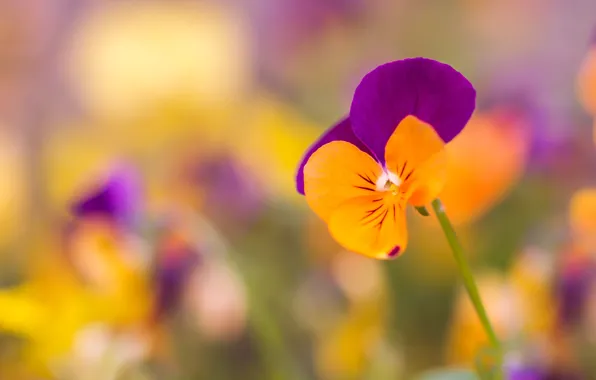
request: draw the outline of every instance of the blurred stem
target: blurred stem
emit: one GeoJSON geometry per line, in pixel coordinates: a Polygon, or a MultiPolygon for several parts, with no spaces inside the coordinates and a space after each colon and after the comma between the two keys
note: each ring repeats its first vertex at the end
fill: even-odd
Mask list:
{"type": "Polygon", "coordinates": [[[258,277],[244,266],[244,270],[238,271],[243,278],[246,287],[249,310],[249,320],[251,329],[255,336],[255,341],[259,348],[264,363],[267,367],[272,379],[278,380],[287,379],[299,380],[301,377],[298,370],[285,342],[279,324],[262,296],[267,291],[259,286],[258,277]]]}
{"type": "Polygon", "coordinates": [[[473,274],[465,257],[463,247],[457,236],[452,224],[445,211],[443,204],[439,199],[435,199],[432,203],[433,209],[439,222],[452,251],[469,297],[474,307],[484,329],[489,339],[491,347],[497,356],[496,371],[496,379],[502,379],[500,354],[501,346],[496,334],[490,321],[478,290],[473,274]]]}
{"type": "Polygon", "coordinates": [[[392,345],[398,338],[399,334],[397,328],[400,324],[398,318],[398,314],[399,306],[397,297],[398,297],[396,290],[400,287],[398,286],[400,276],[397,272],[397,268],[392,261],[382,263],[382,266],[385,271],[385,279],[387,283],[386,289],[388,289],[388,297],[387,301],[388,307],[387,314],[387,335],[392,345]]]}
{"type": "Polygon", "coordinates": [[[227,263],[238,274],[245,286],[248,303],[248,318],[249,328],[253,334],[263,363],[271,380],[301,380],[305,378],[292,356],[286,343],[279,322],[273,314],[264,296],[268,292],[261,284],[259,274],[249,268],[250,259],[242,260],[240,255],[233,253],[227,241],[223,236],[206,218],[199,216],[197,219],[203,232],[211,237],[214,250],[224,255],[227,263]]]}

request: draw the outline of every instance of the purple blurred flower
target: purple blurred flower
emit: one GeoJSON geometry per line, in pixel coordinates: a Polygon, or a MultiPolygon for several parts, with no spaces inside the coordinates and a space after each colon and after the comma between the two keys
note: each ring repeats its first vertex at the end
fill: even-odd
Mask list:
{"type": "Polygon", "coordinates": [[[500,66],[491,70],[484,85],[484,97],[479,105],[480,109],[492,109],[496,107],[507,110],[525,121],[524,125],[529,126],[531,145],[528,160],[529,167],[533,169],[549,168],[557,159],[561,153],[561,149],[565,135],[559,131],[567,131],[558,125],[566,120],[567,115],[562,115],[562,110],[548,106],[549,100],[545,97],[544,78],[549,75],[530,61],[522,62],[516,61],[514,65],[507,67],[500,66]]]}
{"type": "Polygon", "coordinates": [[[155,317],[160,318],[166,314],[171,312],[178,307],[183,291],[188,280],[193,272],[201,262],[201,257],[195,248],[191,245],[189,241],[175,231],[167,231],[158,245],[157,260],[154,276],[156,291],[155,317]]]}
{"type": "Polygon", "coordinates": [[[545,372],[536,367],[528,366],[515,366],[514,368],[510,368],[507,372],[507,380],[546,380],[545,372]]]}
{"type": "Polygon", "coordinates": [[[192,163],[190,176],[193,183],[199,190],[203,197],[203,206],[207,214],[214,218],[223,218],[229,223],[233,222],[241,224],[249,222],[262,208],[264,200],[264,194],[249,174],[249,170],[245,168],[233,157],[227,153],[208,157],[201,157],[192,163]]]}
{"type": "Polygon", "coordinates": [[[595,283],[596,279],[596,264],[593,260],[587,258],[578,259],[568,263],[564,266],[557,284],[557,296],[559,300],[559,307],[558,314],[560,323],[566,326],[572,326],[577,324],[582,321],[584,307],[588,298],[591,285],[595,283]]]}
{"type": "Polygon", "coordinates": [[[259,0],[253,2],[249,7],[250,16],[256,33],[256,40],[259,41],[257,55],[261,66],[276,65],[301,44],[320,33],[334,21],[341,20],[349,20],[361,15],[366,2],[362,0],[259,0]]]}
{"type": "Polygon", "coordinates": [[[126,165],[117,165],[111,169],[106,178],[98,182],[93,188],[86,192],[74,202],[71,209],[73,214],[77,217],[82,218],[89,216],[102,216],[113,220],[113,221],[127,225],[134,223],[140,208],[142,191],[140,178],[137,172],[133,167],[126,165]]]}
{"type": "Polygon", "coordinates": [[[581,375],[578,371],[568,369],[554,368],[556,367],[549,368],[549,366],[544,364],[539,366],[535,365],[528,365],[518,364],[509,367],[506,371],[507,376],[507,380],[583,380],[585,377],[581,375]]]}

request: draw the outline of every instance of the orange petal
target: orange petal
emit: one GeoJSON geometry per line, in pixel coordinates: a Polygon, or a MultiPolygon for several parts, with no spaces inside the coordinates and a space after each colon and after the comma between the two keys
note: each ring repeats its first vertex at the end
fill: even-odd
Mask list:
{"type": "Polygon", "coordinates": [[[487,212],[502,200],[521,177],[527,162],[530,139],[528,120],[523,116],[504,109],[495,109],[485,113],[479,113],[474,116],[460,135],[446,145],[449,178],[439,196],[449,214],[452,223],[458,225],[471,223],[487,212]]]}
{"type": "Polygon", "coordinates": [[[577,79],[577,90],[579,99],[586,110],[593,115],[596,114],[596,50],[592,49],[583,60],[577,79]]]}
{"type": "Polygon", "coordinates": [[[396,174],[402,181],[405,192],[411,197],[410,202],[416,206],[427,204],[435,198],[442,189],[446,180],[446,172],[447,162],[443,141],[432,127],[414,116],[410,115],[401,121],[390,138],[386,146],[385,155],[387,169],[396,174]]]}
{"type": "Polygon", "coordinates": [[[407,233],[405,211],[405,198],[394,198],[389,192],[385,197],[381,198],[377,195],[370,195],[353,199],[340,205],[332,214],[329,223],[329,230],[333,237],[343,246],[347,249],[367,256],[379,259],[391,259],[396,257],[407,248],[407,233]]]}
{"type": "Polygon", "coordinates": [[[422,206],[430,203],[437,198],[446,183],[448,170],[447,171],[448,164],[447,155],[444,149],[433,155],[423,164],[415,170],[411,178],[411,183],[410,190],[412,191],[408,202],[415,206],[422,206]]]}
{"type": "Polygon", "coordinates": [[[596,188],[583,188],[574,193],[571,199],[569,209],[569,222],[573,240],[576,246],[585,251],[593,251],[596,247],[596,188]]]}
{"type": "MultiPolygon", "coordinates": [[[[335,141],[327,144],[318,149],[310,158],[304,168],[305,196],[309,205],[323,220],[328,221],[333,211],[337,209],[339,205],[353,198],[372,195],[376,190],[376,181],[382,171],[381,166],[369,155],[348,142],[340,141],[335,141]]],[[[382,194],[378,194],[375,198],[381,198],[382,194]]]]}

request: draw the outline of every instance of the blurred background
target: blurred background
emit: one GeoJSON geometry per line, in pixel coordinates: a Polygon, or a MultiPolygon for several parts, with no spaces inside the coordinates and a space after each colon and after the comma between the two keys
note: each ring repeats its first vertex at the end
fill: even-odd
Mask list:
{"type": "MultiPolygon", "coordinates": [[[[596,153],[593,117],[596,113],[596,4],[591,0],[49,0],[1,0],[0,13],[0,380],[87,380],[170,379],[325,380],[433,378],[434,369],[470,369],[481,360],[487,340],[462,289],[450,251],[435,220],[410,213],[410,249],[396,261],[378,262],[340,249],[294,187],[294,172],[304,150],[327,128],[347,114],[354,89],[362,76],[383,62],[420,55],[448,63],[466,75],[478,90],[477,110],[465,131],[449,145],[451,176],[441,197],[466,247],[493,322],[506,345],[505,363],[515,379],[596,379],[596,186],[596,153]]],[[[466,372],[451,373],[459,379],[474,378],[466,372]]]]}

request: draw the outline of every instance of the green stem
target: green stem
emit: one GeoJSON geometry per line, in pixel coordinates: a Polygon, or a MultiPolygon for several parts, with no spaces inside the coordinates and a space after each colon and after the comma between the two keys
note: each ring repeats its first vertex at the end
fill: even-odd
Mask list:
{"type": "Polygon", "coordinates": [[[500,343],[489,319],[484,305],[481,298],[470,267],[464,255],[464,250],[446,213],[442,203],[439,199],[435,199],[432,203],[433,209],[449,244],[451,248],[466,289],[470,299],[475,309],[483,327],[489,339],[492,348],[500,355],[500,343]]]}
{"type": "Polygon", "coordinates": [[[284,339],[284,335],[277,319],[273,314],[264,297],[267,292],[261,284],[260,275],[251,269],[246,260],[241,260],[242,255],[232,253],[232,249],[223,235],[205,218],[199,215],[196,220],[203,233],[210,237],[209,242],[214,250],[225,256],[226,262],[243,281],[249,306],[248,313],[248,320],[249,326],[256,338],[257,345],[270,380],[304,380],[306,377],[294,359],[284,339]]]}

